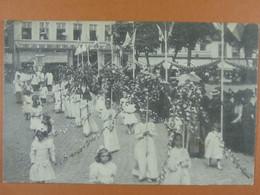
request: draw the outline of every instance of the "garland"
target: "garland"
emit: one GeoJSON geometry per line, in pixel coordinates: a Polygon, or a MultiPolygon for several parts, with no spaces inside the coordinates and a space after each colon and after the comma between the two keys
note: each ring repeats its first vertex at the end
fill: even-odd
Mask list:
{"type": "Polygon", "coordinates": [[[248,173],[247,169],[241,166],[239,162],[239,158],[236,157],[234,153],[235,152],[230,151],[232,150],[225,147],[224,148],[224,153],[226,158],[228,158],[230,155],[230,158],[231,162],[235,165],[236,169],[239,169],[243,175],[247,177],[249,179],[253,178],[254,177],[253,174],[248,173]]]}
{"type": "Polygon", "coordinates": [[[222,61],[220,60],[216,60],[216,61],[209,63],[201,65],[195,67],[191,67],[183,65],[181,65],[175,62],[169,62],[174,66],[175,66],[181,70],[188,71],[196,71],[205,70],[205,69],[213,67],[217,65],[222,61]]]}
{"type": "MultiPolygon", "coordinates": [[[[60,166],[66,162],[69,158],[72,158],[78,155],[83,152],[84,147],[85,148],[88,148],[90,145],[92,143],[98,140],[99,140],[99,139],[106,128],[107,128],[111,131],[113,130],[115,126],[114,122],[112,122],[108,127],[104,127],[101,131],[96,134],[90,139],[86,139],[85,143],[76,151],[72,153],[69,155],[64,155],[61,161],[56,163],[55,162],[55,166],[61,165],[60,166]]],[[[114,118],[110,120],[114,121],[117,116],[118,116],[120,112],[118,112],[114,117],[114,118]]]]}
{"type": "Polygon", "coordinates": [[[244,69],[253,71],[257,70],[257,67],[252,66],[254,67],[252,67],[245,65],[235,63],[230,61],[226,59],[224,61],[228,64],[232,66],[240,69],[244,69]]]}

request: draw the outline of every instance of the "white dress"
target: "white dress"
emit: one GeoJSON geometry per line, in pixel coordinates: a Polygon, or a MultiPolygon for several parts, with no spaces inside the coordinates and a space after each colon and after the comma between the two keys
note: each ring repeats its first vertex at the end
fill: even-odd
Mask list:
{"type": "Polygon", "coordinates": [[[92,113],[93,113],[92,108],[93,110],[93,106],[91,101],[86,100],[82,100],[81,103],[82,122],[83,128],[83,132],[86,136],[90,134],[90,133],[94,133],[98,131],[98,126],[95,120],[95,118],[92,113]]]}
{"type": "Polygon", "coordinates": [[[23,112],[26,113],[30,113],[31,112],[32,100],[31,96],[25,95],[23,97],[23,112]]]}
{"type": "Polygon", "coordinates": [[[97,95],[96,104],[96,110],[99,112],[101,112],[106,108],[105,103],[105,97],[101,95],[99,95],[98,97],[97,95]]]}
{"type": "Polygon", "coordinates": [[[73,107],[74,111],[75,121],[76,126],[80,126],[81,124],[81,108],[80,110],[81,104],[81,98],[79,94],[75,94],[73,100],[73,107]]]}
{"type": "Polygon", "coordinates": [[[191,167],[191,163],[189,155],[187,151],[187,149],[174,147],[169,152],[169,160],[166,169],[166,173],[165,178],[163,182],[164,185],[190,185],[190,179],[189,168],[191,167]],[[186,165],[188,167],[183,167],[186,165]]]}
{"type": "Polygon", "coordinates": [[[134,160],[135,160],[133,169],[132,170],[132,174],[136,176],[141,180],[145,178],[156,179],[158,176],[158,172],[157,159],[155,147],[154,142],[152,136],[156,135],[154,123],[149,122],[148,124],[144,123],[138,123],[135,127],[135,137],[137,140],[134,151],[134,160]],[[147,131],[149,131],[149,135],[144,135],[145,130],[146,132],[146,128],[147,126],[147,131]]]}
{"type": "Polygon", "coordinates": [[[116,165],[112,162],[108,162],[105,164],[95,162],[90,165],[90,169],[89,182],[92,183],[110,184],[114,184],[114,180],[113,178],[117,171],[117,169],[116,165]]]}
{"type": "Polygon", "coordinates": [[[61,105],[61,94],[60,87],[58,84],[54,86],[52,90],[52,91],[54,95],[55,101],[54,110],[56,111],[60,111],[61,105]]]}
{"type": "Polygon", "coordinates": [[[223,147],[224,145],[222,141],[222,137],[220,132],[212,131],[213,132],[209,132],[205,140],[205,158],[209,158],[222,159],[223,157],[223,147]]]}
{"type": "Polygon", "coordinates": [[[36,107],[31,107],[31,116],[30,123],[30,127],[31,131],[33,129],[38,129],[39,125],[40,123],[41,125],[42,119],[42,106],[37,106],[39,107],[34,108],[36,107]]]}
{"type": "Polygon", "coordinates": [[[104,140],[104,147],[110,152],[118,151],[120,148],[119,142],[118,139],[117,131],[115,127],[115,120],[111,120],[115,117],[116,113],[115,110],[112,109],[111,111],[109,108],[109,110],[105,108],[102,112],[101,115],[103,121],[103,125],[104,131],[103,130],[104,140]],[[111,131],[111,126],[113,127],[111,131]]]}
{"type": "Polygon", "coordinates": [[[124,107],[124,125],[130,125],[134,124],[138,122],[138,119],[136,118],[135,113],[134,113],[136,109],[134,104],[128,104],[126,103],[124,107]]]}
{"type": "Polygon", "coordinates": [[[40,93],[40,98],[45,98],[46,99],[48,92],[48,91],[47,87],[42,87],[40,93]]]}
{"type": "Polygon", "coordinates": [[[43,181],[50,180],[55,178],[55,174],[53,168],[51,164],[50,159],[54,162],[55,162],[55,151],[54,153],[55,148],[53,143],[53,139],[49,138],[45,138],[40,143],[37,137],[36,137],[33,142],[31,147],[31,151],[30,155],[31,161],[33,164],[30,170],[30,180],[35,181],[43,181]]]}

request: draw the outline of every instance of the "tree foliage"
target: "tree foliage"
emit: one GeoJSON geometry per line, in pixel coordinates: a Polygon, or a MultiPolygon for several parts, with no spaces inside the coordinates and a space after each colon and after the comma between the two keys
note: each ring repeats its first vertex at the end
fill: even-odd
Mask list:
{"type": "MultiPolygon", "coordinates": [[[[191,60],[191,51],[195,48],[196,44],[200,42],[205,44],[209,44],[211,41],[211,39],[217,32],[212,23],[194,23],[180,22],[176,22],[173,27],[172,33],[171,33],[169,37],[168,42],[169,47],[174,48],[176,52],[177,52],[182,49],[183,46],[188,49],[187,63],[189,67],[190,66],[191,60]]],[[[177,55],[176,53],[175,56],[177,55]]]]}
{"type": "MultiPolygon", "coordinates": [[[[149,64],[149,53],[151,53],[155,51],[160,45],[158,29],[155,22],[136,22],[132,23],[126,22],[116,22],[113,26],[114,45],[115,44],[121,46],[122,46],[125,40],[127,32],[128,32],[131,38],[133,37],[134,31],[136,31],[135,42],[134,44],[135,48],[135,53],[136,53],[135,57],[137,61],[141,53],[144,53],[147,61],[147,64],[149,64]]],[[[129,51],[132,50],[132,44],[128,46],[124,49],[129,51]]]]}

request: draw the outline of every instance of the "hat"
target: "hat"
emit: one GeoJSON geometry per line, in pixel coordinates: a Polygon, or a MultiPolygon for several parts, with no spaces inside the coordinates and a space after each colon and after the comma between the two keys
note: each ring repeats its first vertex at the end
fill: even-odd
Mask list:
{"type": "Polygon", "coordinates": [[[220,94],[220,91],[216,89],[214,89],[211,93],[212,97],[213,96],[220,94]]]}
{"type": "Polygon", "coordinates": [[[36,131],[46,132],[45,131],[47,132],[47,128],[48,127],[44,126],[42,123],[38,125],[36,129],[36,131]]]}
{"type": "Polygon", "coordinates": [[[101,150],[106,149],[103,145],[100,145],[97,151],[97,155],[101,150]]]}

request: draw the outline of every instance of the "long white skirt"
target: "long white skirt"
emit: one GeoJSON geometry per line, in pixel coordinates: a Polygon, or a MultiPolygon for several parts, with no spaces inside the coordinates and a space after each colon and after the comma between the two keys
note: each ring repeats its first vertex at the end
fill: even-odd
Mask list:
{"type": "Polygon", "coordinates": [[[135,146],[134,152],[134,156],[135,160],[134,165],[132,172],[132,174],[136,176],[141,180],[145,178],[155,179],[158,177],[158,173],[157,158],[154,143],[152,138],[150,137],[145,137],[144,139],[138,140],[135,146]]]}
{"type": "Polygon", "coordinates": [[[103,132],[104,138],[104,145],[106,149],[110,152],[118,151],[120,148],[117,132],[115,127],[111,132],[107,127],[103,132]]]}

